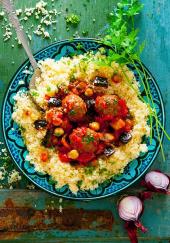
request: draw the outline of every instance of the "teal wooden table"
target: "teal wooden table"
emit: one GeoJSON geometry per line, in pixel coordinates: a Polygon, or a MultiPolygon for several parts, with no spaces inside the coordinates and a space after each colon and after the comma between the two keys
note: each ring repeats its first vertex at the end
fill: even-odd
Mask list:
{"type": "MultiPolygon", "coordinates": [[[[117,213],[116,206],[117,202],[121,195],[129,193],[137,194],[141,189],[138,182],[134,186],[115,196],[100,200],[91,202],[78,202],[63,200],[48,194],[36,188],[31,190],[27,188],[32,187],[24,176],[16,183],[10,184],[8,180],[8,176],[15,167],[11,161],[4,155],[5,151],[3,149],[0,154],[0,197],[0,242],[5,242],[54,243],[93,242],[101,243],[106,242],[121,242],[125,243],[129,242],[127,235],[119,218],[117,213]],[[4,164],[7,172],[3,179],[1,171],[4,164]]],[[[156,79],[162,92],[165,105],[166,115],[166,128],[170,134],[170,87],[169,83],[170,75],[170,0],[143,0],[144,6],[142,13],[136,20],[136,26],[140,28],[139,38],[140,42],[146,39],[146,47],[142,56],[142,60],[152,73],[156,79]]],[[[57,15],[57,23],[50,29],[51,39],[43,39],[32,35],[31,46],[34,52],[46,46],[55,40],[59,40],[72,37],[73,34],[82,36],[95,37],[103,33],[107,20],[107,16],[113,8],[116,1],[112,0],[48,0],[48,4],[52,9],[56,8],[62,14],[57,15]],[[77,28],[73,27],[66,30],[65,16],[70,13],[75,13],[80,15],[80,22],[77,28]]],[[[145,206],[145,212],[142,218],[142,222],[148,229],[148,233],[145,234],[139,233],[139,243],[166,243],[170,242],[170,196],[160,195],[155,195],[145,206]]],[[[3,38],[4,29],[0,28],[0,104],[2,105],[3,96],[11,77],[20,65],[26,58],[24,51],[16,44],[15,37],[4,43],[3,38]]],[[[164,147],[167,161],[163,162],[160,154],[151,168],[159,169],[170,174],[170,145],[166,139],[164,139],[164,147]]],[[[16,8],[21,8],[34,6],[37,1],[33,0],[27,1],[23,1],[15,0],[16,8]]],[[[36,22],[32,20],[24,24],[30,32],[33,27],[32,24],[36,22]]],[[[4,147],[1,133],[0,144],[2,150],[4,147]]]]}

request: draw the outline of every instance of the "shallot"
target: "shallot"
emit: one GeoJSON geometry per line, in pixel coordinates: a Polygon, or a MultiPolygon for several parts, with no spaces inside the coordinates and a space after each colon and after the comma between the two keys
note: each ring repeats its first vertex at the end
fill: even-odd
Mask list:
{"type": "Polygon", "coordinates": [[[170,184],[170,180],[169,176],[159,171],[152,171],[148,172],[145,176],[144,181],[142,181],[142,185],[144,185],[147,189],[151,191],[156,192],[168,193],[168,188],[170,184]]]}
{"type": "Polygon", "coordinates": [[[138,242],[136,232],[137,228],[139,228],[143,231],[141,232],[146,232],[147,230],[141,223],[139,220],[140,217],[143,211],[143,203],[138,197],[134,196],[126,196],[128,197],[124,197],[119,203],[118,209],[120,218],[122,218],[125,222],[125,227],[128,233],[128,235],[131,241],[131,243],[136,243],[138,242]]]}

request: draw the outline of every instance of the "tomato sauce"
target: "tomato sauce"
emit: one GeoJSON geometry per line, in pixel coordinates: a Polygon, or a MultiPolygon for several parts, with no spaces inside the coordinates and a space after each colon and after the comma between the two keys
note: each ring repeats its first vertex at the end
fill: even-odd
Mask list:
{"type": "MultiPolygon", "coordinates": [[[[98,77],[95,82],[97,82],[97,90],[94,85],[89,84],[82,80],[76,80],[69,85],[67,91],[61,90],[52,98],[52,108],[49,104],[45,112],[45,118],[47,122],[46,128],[48,133],[48,141],[42,144],[46,147],[53,147],[55,148],[61,162],[66,163],[71,163],[75,161],[75,159],[79,166],[86,166],[93,161],[97,161],[98,156],[106,154],[104,151],[109,146],[123,146],[120,139],[123,133],[130,133],[133,128],[133,118],[130,114],[125,99],[121,98],[116,94],[107,95],[107,85],[106,85],[107,79],[98,77]],[[98,131],[89,128],[89,124],[92,122],[97,122],[98,131]],[[72,150],[76,151],[76,159],[70,158],[67,154],[72,150]],[[54,131],[56,127],[63,131],[61,137],[59,133],[56,138],[54,131]],[[106,87],[101,87],[101,92],[99,92],[101,83],[106,87]],[[107,140],[107,137],[113,137],[114,139],[107,140]],[[105,139],[101,138],[105,137],[105,139]]],[[[43,151],[41,154],[41,158],[42,162],[46,162],[49,156],[47,152],[43,151]]],[[[112,80],[113,82],[117,83],[121,82],[121,77],[114,76],[112,80]]],[[[45,95],[44,99],[47,101],[47,105],[51,98],[49,95],[45,95]]]]}

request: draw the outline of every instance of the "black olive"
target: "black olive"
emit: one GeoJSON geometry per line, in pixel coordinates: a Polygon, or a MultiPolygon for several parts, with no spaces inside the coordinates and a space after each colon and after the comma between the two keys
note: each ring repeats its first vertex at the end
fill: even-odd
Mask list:
{"type": "Polygon", "coordinates": [[[47,131],[45,136],[42,140],[41,145],[43,145],[45,147],[51,147],[51,143],[50,139],[52,134],[52,131],[48,130],[47,131]]]}
{"type": "Polygon", "coordinates": [[[94,86],[106,87],[107,89],[108,85],[108,80],[105,78],[96,76],[96,77],[93,81],[94,86]]]}
{"type": "Polygon", "coordinates": [[[72,160],[71,162],[70,160],[70,165],[73,166],[77,166],[79,164],[78,161],[76,161],[72,160]]]}
{"type": "Polygon", "coordinates": [[[87,109],[87,114],[89,117],[90,118],[94,117],[95,115],[95,100],[93,99],[89,99],[85,100],[85,101],[87,109]]]}
{"type": "Polygon", "coordinates": [[[47,121],[45,120],[36,120],[34,123],[35,128],[38,130],[42,128],[46,128],[47,124],[47,121]]]}
{"type": "Polygon", "coordinates": [[[125,132],[121,134],[120,138],[119,138],[121,142],[125,144],[129,142],[132,138],[132,137],[131,133],[127,132],[125,132]]]}
{"type": "Polygon", "coordinates": [[[93,109],[95,104],[95,100],[93,99],[89,99],[85,100],[85,102],[88,110],[89,109],[93,109]]]}
{"type": "Polygon", "coordinates": [[[62,102],[60,101],[62,100],[55,97],[50,97],[50,99],[48,101],[48,106],[51,107],[57,107],[61,106],[62,102]]]}
{"type": "Polygon", "coordinates": [[[108,156],[112,155],[115,151],[113,147],[109,146],[111,147],[106,147],[104,151],[104,155],[108,157],[108,156]]]}

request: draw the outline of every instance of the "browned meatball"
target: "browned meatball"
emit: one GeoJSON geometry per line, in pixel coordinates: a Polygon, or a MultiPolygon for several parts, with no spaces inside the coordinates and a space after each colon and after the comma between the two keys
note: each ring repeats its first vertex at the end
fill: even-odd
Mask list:
{"type": "Polygon", "coordinates": [[[64,110],[67,114],[69,119],[72,121],[79,121],[83,118],[87,111],[86,105],[82,98],[77,95],[73,94],[68,94],[62,101],[62,105],[64,109],[64,110]]]}
{"type": "Polygon", "coordinates": [[[102,115],[117,115],[118,109],[119,109],[119,105],[118,103],[119,97],[116,95],[105,95],[101,96],[98,96],[96,99],[95,103],[95,107],[96,111],[102,115]]]}
{"type": "Polygon", "coordinates": [[[93,153],[93,152],[97,151],[99,143],[99,134],[94,131],[88,128],[84,127],[79,127],[81,128],[74,129],[72,133],[69,137],[70,141],[72,147],[80,152],[80,153],[83,152],[93,153]]]}

